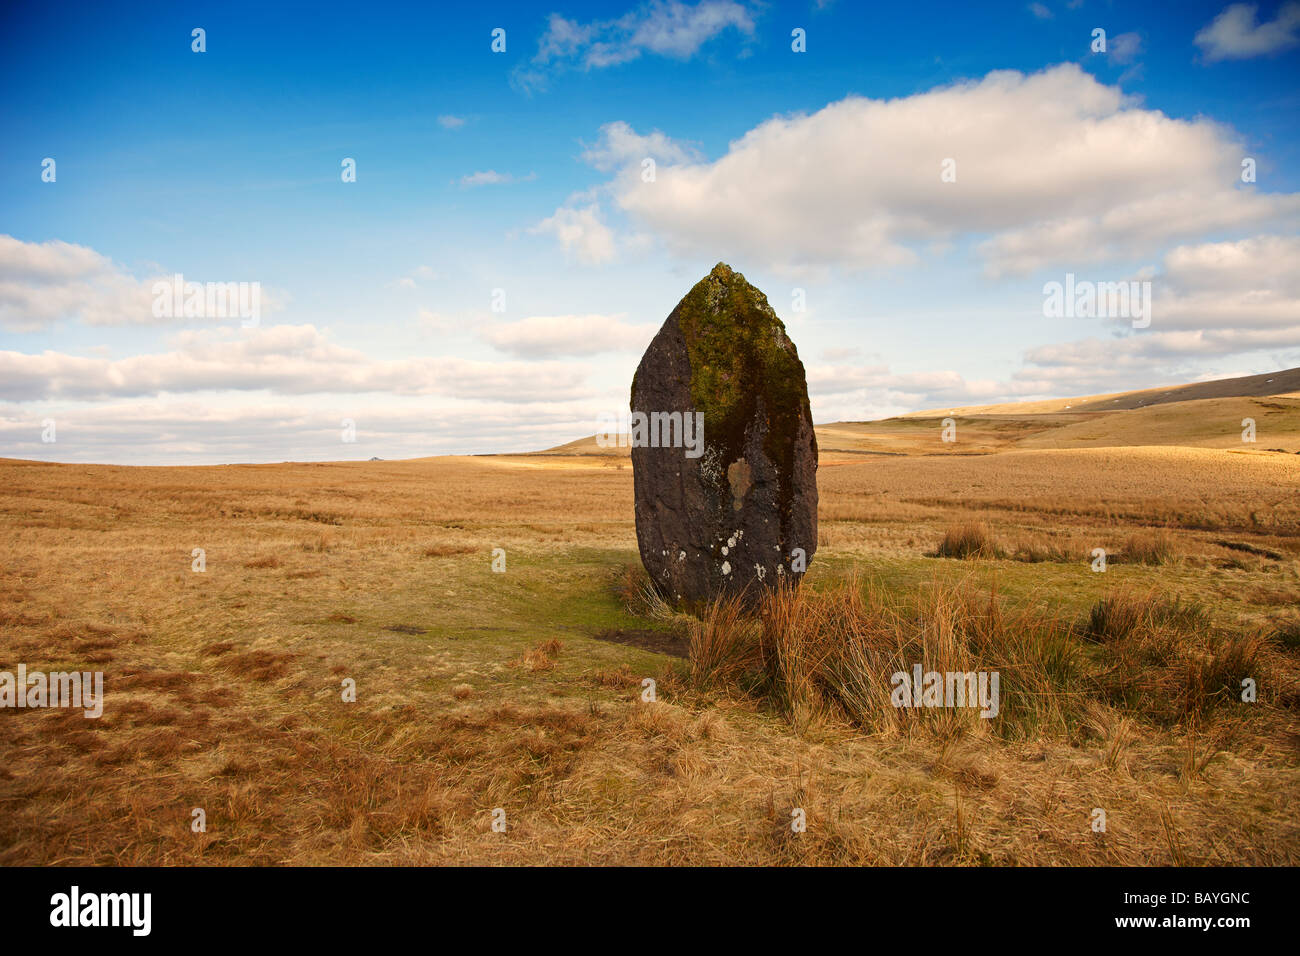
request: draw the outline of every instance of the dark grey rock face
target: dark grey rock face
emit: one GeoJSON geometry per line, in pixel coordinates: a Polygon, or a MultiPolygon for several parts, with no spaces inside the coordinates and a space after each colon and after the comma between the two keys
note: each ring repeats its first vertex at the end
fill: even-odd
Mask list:
{"type": "Polygon", "coordinates": [[[673,310],[643,356],[633,381],[631,396],[636,528],[642,562],[661,593],[672,603],[689,606],[725,594],[743,594],[751,605],[781,578],[799,579],[817,546],[817,446],[811,418],[804,368],[782,323],[761,292],[721,262],[673,310]],[[638,434],[639,413],[645,414],[644,427],[638,434]],[[702,436],[691,427],[702,423],[702,436]]]}

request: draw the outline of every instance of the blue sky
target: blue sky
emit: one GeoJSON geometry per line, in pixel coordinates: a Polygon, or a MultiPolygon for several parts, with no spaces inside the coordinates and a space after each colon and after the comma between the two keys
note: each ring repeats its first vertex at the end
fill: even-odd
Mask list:
{"type": "Polygon", "coordinates": [[[0,456],[139,464],[338,459],[534,449],[593,432],[598,415],[622,408],[639,354],[682,293],[723,259],[766,292],[801,350],[818,422],[965,405],[1136,388],[1300,365],[1300,83],[1300,3],[1203,3],[765,4],[705,0],[698,3],[489,5],[441,10],[425,4],[267,10],[261,3],[30,6],[5,10],[0,49],[0,456]],[[1153,321],[1139,329],[1126,317],[1046,317],[1043,286],[1070,274],[1095,282],[1150,281],[1153,321]],[[189,282],[256,282],[263,298],[256,328],[227,315],[166,318],[152,314],[153,282],[180,272],[189,282]],[[341,181],[343,159],[356,160],[356,182],[341,181]],[[1244,158],[1255,160],[1255,182],[1240,181],[1244,158]],[[192,51],[192,29],[205,30],[205,52],[192,51]],[[1095,28],[1106,30],[1107,50],[1093,52],[1095,28]],[[805,31],[806,51],[792,50],[793,29],[805,31]],[[505,52],[490,49],[496,28],[505,30],[505,52]]]}

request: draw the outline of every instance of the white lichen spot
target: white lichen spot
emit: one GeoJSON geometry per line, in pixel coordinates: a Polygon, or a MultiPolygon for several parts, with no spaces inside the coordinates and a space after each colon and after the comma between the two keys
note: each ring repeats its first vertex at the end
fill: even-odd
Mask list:
{"type": "Polygon", "coordinates": [[[756,573],[759,581],[763,581],[765,577],[766,569],[761,565],[756,563],[755,566],[756,573]]]}
{"type": "Polygon", "coordinates": [[[729,552],[729,548],[726,546],[722,546],[721,552],[723,556],[727,556],[729,552]]]}
{"type": "Polygon", "coordinates": [[[729,562],[724,561],[722,565],[722,572],[725,576],[731,573],[731,567],[729,562]]]}
{"type": "Polygon", "coordinates": [[[679,551],[678,560],[679,562],[684,561],[686,557],[686,553],[683,549],[679,551]]]}

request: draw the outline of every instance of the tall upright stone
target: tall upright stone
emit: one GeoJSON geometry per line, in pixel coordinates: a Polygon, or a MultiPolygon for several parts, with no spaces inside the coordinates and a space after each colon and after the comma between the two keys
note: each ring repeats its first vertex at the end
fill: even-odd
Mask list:
{"type": "Polygon", "coordinates": [[[671,602],[690,606],[724,594],[743,594],[751,604],[780,579],[800,577],[817,548],[817,450],[803,365],[782,323],[762,292],[721,262],[677,304],[645,352],[631,385],[631,410],[636,528],[641,559],[657,588],[671,602]],[[694,442],[690,424],[701,421],[703,442],[694,442]]]}

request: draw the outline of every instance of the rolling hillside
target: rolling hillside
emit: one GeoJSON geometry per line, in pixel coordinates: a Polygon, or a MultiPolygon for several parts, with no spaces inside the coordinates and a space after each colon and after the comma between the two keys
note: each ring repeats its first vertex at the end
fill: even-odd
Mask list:
{"type": "MultiPolygon", "coordinates": [[[[1215,448],[1254,454],[1300,453],[1300,367],[1274,373],[1138,391],[1030,402],[921,411],[880,421],[827,423],[816,426],[823,465],[853,461],[867,455],[968,455],[1012,450],[1160,446],[1215,448]],[[942,442],[943,419],[953,417],[957,427],[957,441],[942,442]],[[1243,419],[1255,421],[1256,442],[1243,442],[1243,419]]],[[[590,436],[542,452],[537,455],[628,457],[628,448],[603,448],[590,436]]]]}

